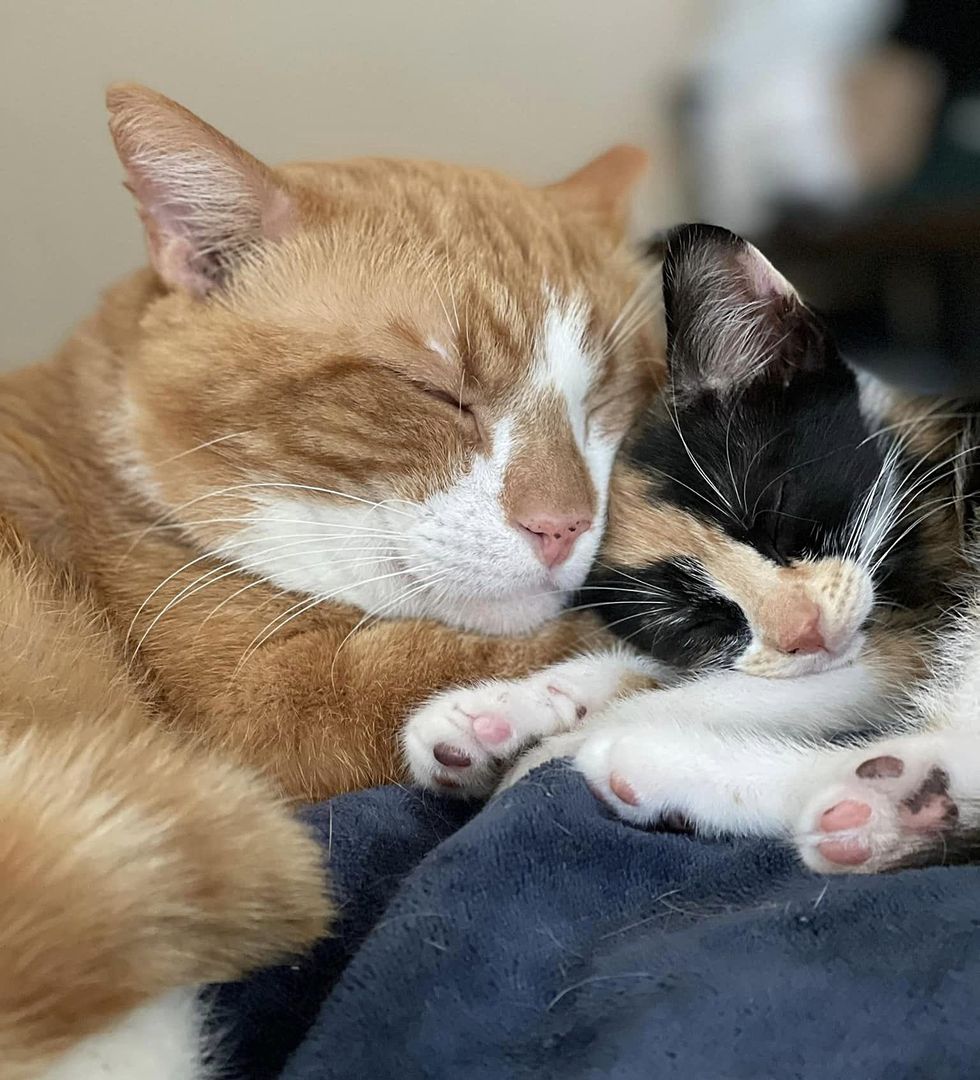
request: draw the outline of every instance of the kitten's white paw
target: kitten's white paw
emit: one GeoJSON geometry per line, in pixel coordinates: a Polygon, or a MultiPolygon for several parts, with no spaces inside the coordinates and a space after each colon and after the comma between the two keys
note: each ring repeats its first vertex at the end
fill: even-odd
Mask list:
{"type": "Polygon", "coordinates": [[[584,739],[575,757],[575,765],[583,774],[593,792],[622,818],[638,825],[663,824],[686,827],[688,809],[685,796],[687,787],[685,778],[690,762],[679,757],[669,733],[652,726],[637,727],[613,725],[597,728],[584,739]]]}
{"type": "Polygon", "coordinates": [[[954,758],[936,738],[925,736],[867,748],[840,761],[836,776],[819,785],[819,792],[808,800],[798,823],[796,841],[802,860],[813,869],[825,873],[871,873],[913,863],[942,862],[946,848],[962,826],[975,827],[975,805],[976,785],[980,777],[980,740],[969,740],[958,747],[954,758]]]}
{"type": "Polygon", "coordinates": [[[620,651],[561,663],[522,680],[493,680],[472,687],[447,691],[430,700],[408,719],[403,734],[403,750],[412,777],[418,784],[468,796],[488,796],[497,786],[505,767],[527,746],[550,735],[574,729],[619,693],[626,679],[648,676],[649,665],[620,651]]]}

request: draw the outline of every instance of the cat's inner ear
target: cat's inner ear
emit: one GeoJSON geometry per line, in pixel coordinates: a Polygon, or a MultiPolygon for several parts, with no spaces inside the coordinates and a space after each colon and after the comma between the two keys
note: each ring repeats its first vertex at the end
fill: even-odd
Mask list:
{"type": "Polygon", "coordinates": [[[631,199],[637,184],[649,167],[649,154],[636,146],[622,144],[613,147],[560,182],[549,185],[545,190],[571,209],[591,216],[602,226],[609,229],[620,238],[628,225],[631,199]]]}
{"type": "Polygon", "coordinates": [[[761,379],[786,385],[798,372],[822,370],[837,354],[823,327],[782,274],[754,246],[726,230],[712,226],[688,225],[672,230],[665,245],[663,273],[670,373],[675,392],[697,393],[705,391],[724,393],[761,379]]]}
{"type": "Polygon", "coordinates": [[[110,130],[145,227],[151,263],[165,284],[202,297],[223,283],[239,258],[264,240],[276,240],[289,231],[295,215],[292,201],[271,170],[196,116],[164,96],[137,84],[111,86],[107,94],[110,130]]]}

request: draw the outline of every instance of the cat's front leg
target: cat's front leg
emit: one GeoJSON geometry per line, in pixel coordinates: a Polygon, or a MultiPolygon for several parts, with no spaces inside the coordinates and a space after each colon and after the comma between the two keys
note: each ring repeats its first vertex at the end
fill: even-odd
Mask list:
{"type": "Polygon", "coordinates": [[[403,729],[402,744],[408,767],[416,783],[469,796],[487,796],[498,786],[503,769],[530,745],[548,737],[578,729],[616,697],[656,685],[666,674],[659,666],[620,647],[601,653],[579,657],[544,669],[522,680],[488,680],[470,687],[455,688],[436,695],[412,714],[403,729]]]}

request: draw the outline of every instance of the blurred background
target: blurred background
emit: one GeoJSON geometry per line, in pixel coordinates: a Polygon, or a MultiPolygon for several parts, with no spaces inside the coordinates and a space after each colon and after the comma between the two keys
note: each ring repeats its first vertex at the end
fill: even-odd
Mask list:
{"type": "Polygon", "coordinates": [[[918,389],[980,393],[980,3],[975,0],[592,0],[368,0],[325,3],[312,0],[23,0],[0,6],[0,210],[4,246],[0,267],[0,368],[27,362],[52,350],[111,280],[143,262],[141,237],[105,128],[101,96],[108,81],[134,78],[175,97],[267,161],[374,154],[443,158],[500,168],[534,183],[557,179],[615,141],[634,141],[651,150],[655,167],[636,204],[637,241],[680,220],[702,219],[724,224],[754,239],[828,317],[852,356],[918,389]]]}

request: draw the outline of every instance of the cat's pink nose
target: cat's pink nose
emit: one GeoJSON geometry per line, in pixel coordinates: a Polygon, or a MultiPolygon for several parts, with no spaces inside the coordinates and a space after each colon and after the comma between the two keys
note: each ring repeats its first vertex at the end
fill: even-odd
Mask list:
{"type": "Polygon", "coordinates": [[[567,559],[580,535],[589,530],[592,524],[591,519],[584,515],[572,514],[568,515],[534,515],[515,523],[527,534],[534,544],[538,557],[546,567],[552,568],[561,564],[567,559]]]}
{"type": "Polygon", "coordinates": [[[780,651],[789,654],[810,654],[826,650],[826,644],[820,625],[820,609],[813,601],[806,599],[798,602],[784,620],[778,635],[777,646],[780,651]]]}

